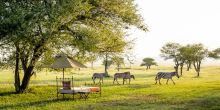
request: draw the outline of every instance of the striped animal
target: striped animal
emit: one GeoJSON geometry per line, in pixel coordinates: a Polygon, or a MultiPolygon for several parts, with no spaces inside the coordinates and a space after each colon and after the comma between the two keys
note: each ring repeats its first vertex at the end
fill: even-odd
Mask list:
{"type": "Polygon", "coordinates": [[[99,81],[100,84],[101,80],[103,84],[103,78],[105,75],[105,73],[94,73],[92,77],[92,79],[95,85],[95,79],[97,78],[101,79],[99,81]]]}
{"type": "Polygon", "coordinates": [[[114,76],[113,85],[116,80],[117,84],[119,84],[118,79],[119,78],[123,78],[123,85],[125,81],[125,80],[129,79],[129,85],[130,83],[131,78],[135,79],[134,75],[131,75],[130,72],[126,72],[122,73],[115,73],[114,76]]]}
{"type": "Polygon", "coordinates": [[[175,86],[175,83],[172,78],[174,76],[178,77],[179,79],[179,76],[177,72],[158,72],[156,75],[155,79],[156,83],[155,83],[156,85],[158,80],[159,80],[159,84],[161,84],[160,80],[161,78],[166,79],[167,79],[167,82],[166,83],[167,85],[170,78],[175,86]]]}
{"type": "MultiPolygon", "coordinates": [[[[130,75],[129,81],[132,77],[135,81],[135,76],[134,75],[130,75]]],[[[130,85],[130,80],[129,83],[130,85]]]]}
{"type": "Polygon", "coordinates": [[[126,82],[128,78],[129,80],[129,85],[132,77],[135,81],[135,76],[134,75],[130,75],[130,76],[123,78],[123,85],[125,80],[126,82]]]}

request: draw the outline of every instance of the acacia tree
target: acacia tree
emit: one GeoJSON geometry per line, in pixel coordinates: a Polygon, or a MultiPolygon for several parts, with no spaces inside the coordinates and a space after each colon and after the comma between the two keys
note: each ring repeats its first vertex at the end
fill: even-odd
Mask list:
{"type": "Polygon", "coordinates": [[[94,62],[98,59],[98,55],[96,54],[90,53],[92,54],[88,54],[90,55],[88,59],[89,62],[91,62],[91,69],[94,69],[94,62]]]}
{"type": "Polygon", "coordinates": [[[132,54],[126,54],[125,56],[127,60],[129,63],[129,67],[130,69],[133,63],[134,65],[135,58],[136,57],[132,54]]]}
{"type": "Polygon", "coordinates": [[[143,60],[143,64],[142,62],[141,66],[146,66],[147,68],[146,67],[147,70],[151,68],[152,65],[157,65],[157,64],[153,58],[144,58],[143,60]]]}
{"type": "Polygon", "coordinates": [[[219,59],[220,57],[220,48],[218,48],[214,50],[210,52],[209,51],[209,56],[210,58],[219,59]]]}
{"type": "Polygon", "coordinates": [[[191,49],[190,45],[185,45],[187,46],[181,46],[183,47],[179,48],[180,56],[179,54],[180,66],[180,75],[182,75],[183,71],[183,67],[185,63],[187,66],[187,71],[189,69],[191,65],[193,55],[192,57],[192,47],[191,49]]]}
{"type": "MultiPolygon", "coordinates": [[[[0,1],[0,42],[4,47],[11,48],[10,51],[6,51],[11,55],[5,57],[14,56],[15,66],[15,89],[17,93],[23,93],[27,88],[34,70],[38,62],[43,60],[47,55],[46,53],[55,53],[64,47],[68,46],[76,50],[84,51],[91,50],[95,52],[100,52],[102,51],[98,48],[102,45],[99,44],[105,44],[103,39],[109,38],[110,40],[115,41],[111,36],[100,36],[106,31],[112,34],[117,31],[122,32],[123,28],[132,25],[136,26],[141,29],[146,30],[146,29],[141,20],[141,16],[137,14],[136,6],[133,0],[122,1],[120,0],[115,1],[97,0],[40,0],[28,1],[12,0],[10,1],[0,1]],[[83,44],[78,44],[83,41],[87,41],[89,39],[89,41],[96,41],[94,45],[94,49],[88,48],[84,48],[89,46],[93,47],[93,45],[83,44]],[[24,74],[21,83],[20,81],[19,68],[21,64],[24,74]],[[87,31],[93,33],[94,36],[90,36],[90,34],[85,34],[89,36],[82,36],[83,31],[79,31],[83,29],[87,31]],[[52,52],[48,52],[49,50],[53,50],[52,52]]],[[[123,41],[123,34],[117,34],[123,41]]]]}
{"type": "Polygon", "coordinates": [[[103,37],[104,36],[109,36],[101,40],[103,41],[103,42],[99,44],[98,49],[97,49],[99,54],[102,56],[103,56],[105,62],[104,67],[106,75],[104,76],[109,76],[108,73],[108,64],[109,66],[108,62],[112,57],[122,53],[124,50],[127,44],[127,43],[124,39],[123,33],[116,31],[114,32],[116,33],[110,33],[108,32],[104,33],[103,37]],[[117,37],[120,36],[122,37],[117,37]]]}
{"type": "Polygon", "coordinates": [[[201,64],[203,60],[207,57],[208,57],[208,51],[204,46],[203,44],[195,44],[191,45],[192,52],[191,50],[192,54],[191,52],[193,65],[195,69],[195,70],[197,73],[197,77],[199,77],[200,76],[201,64]]]}
{"type": "Polygon", "coordinates": [[[106,66],[107,63],[107,68],[105,69],[109,69],[110,67],[113,63],[114,62],[110,59],[106,60],[103,60],[102,65],[106,66]]]}
{"type": "Polygon", "coordinates": [[[119,56],[114,56],[112,59],[114,64],[117,66],[117,70],[120,71],[121,65],[125,64],[124,63],[124,58],[123,58],[119,56]]]}
{"type": "Polygon", "coordinates": [[[173,60],[175,64],[175,69],[177,73],[178,71],[178,70],[180,63],[180,53],[179,48],[180,50],[181,46],[179,43],[168,43],[164,45],[160,51],[161,51],[161,57],[164,57],[165,60],[172,59],[173,59],[173,60]]]}
{"type": "MultiPolygon", "coordinates": [[[[66,44],[68,37],[60,35],[63,34],[60,30],[64,30],[63,27],[67,25],[66,21],[68,20],[64,17],[71,17],[70,21],[71,20],[79,21],[83,19],[76,17],[82,14],[76,10],[84,10],[89,9],[88,3],[79,1],[58,1],[53,0],[49,1],[48,0],[30,1],[18,1],[14,0],[9,2],[3,2],[3,15],[1,15],[2,26],[1,31],[3,33],[1,38],[1,42],[9,47],[11,47],[13,52],[11,53],[15,53],[15,84],[16,92],[21,93],[25,91],[29,84],[30,79],[34,72],[33,71],[37,64],[37,63],[45,53],[49,50],[53,50],[53,48],[58,48],[62,47],[61,43],[66,44]],[[24,73],[22,81],[20,83],[19,68],[20,62],[24,73]],[[74,9],[70,10],[75,5],[79,7],[74,7],[74,9]],[[83,5],[85,7],[80,7],[83,5]],[[60,47],[56,46],[59,45],[60,47]]],[[[71,36],[76,37],[76,34],[71,36]]]]}
{"type": "Polygon", "coordinates": [[[192,61],[190,60],[186,60],[187,71],[189,71],[191,69],[192,61]]]}

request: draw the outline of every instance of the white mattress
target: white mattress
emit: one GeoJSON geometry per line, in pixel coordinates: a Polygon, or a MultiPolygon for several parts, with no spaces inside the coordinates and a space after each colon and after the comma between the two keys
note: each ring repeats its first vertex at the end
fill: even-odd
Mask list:
{"type": "Polygon", "coordinates": [[[68,90],[61,88],[60,88],[59,92],[62,93],[71,94],[81,92],[90,92],[90,88],[88,87],[76,87],[72,88],[68,90]]]}
{"type": "Polygon", "coordinates": [[[73,87],[75,88],[70,88],[74,90],[74,92],[90,92],[90,88],[88,87],[73,87]]]}

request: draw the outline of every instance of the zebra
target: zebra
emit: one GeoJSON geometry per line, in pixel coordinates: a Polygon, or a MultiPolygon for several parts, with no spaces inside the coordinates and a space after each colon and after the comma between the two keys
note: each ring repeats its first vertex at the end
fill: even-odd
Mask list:
{"type": "Polygon", "coordinates": [[[179,76],[177,72],[158,72],[156,75],[155,79],[156,83],[154,84],[157,84],[157,80],[159,80],[159,84],[161,84],[160,81],[161,78],[166,79],[167,79],[167,82],[166,83],[167,85],[170,78],[175,86],[175,83],[172,78],[174,76],[178,77],[179,79],[179,76]]]}
{"type": "Polygon", "coordinates": [[[130,72],[126,72],[122,73],[115,73],[114,76],[113,85],[116,80],[117,84],[119,84],[118,80],[116,79],[121,78],[123,78],[123,85],[126,79],[129,79],[129,85],[130,83],[131,78],[135,79],[134,75],[131,75],[130,72]]]}
{"type": "Polygon", "coordinates": [[[92,79],[95,85],[95,79],[97,78],[101,79],[99,81],[100,84],[101,80],[103,84],[103,78],[105,75],[105,73],[94,73],[92,77],[92,79]]]}
{"type": "Polygon", "coordinates": [[[132,77],[135,81],[135,76],[134,75],[130,75],[129,82],[130,85],[130,80],[132,77]]]}

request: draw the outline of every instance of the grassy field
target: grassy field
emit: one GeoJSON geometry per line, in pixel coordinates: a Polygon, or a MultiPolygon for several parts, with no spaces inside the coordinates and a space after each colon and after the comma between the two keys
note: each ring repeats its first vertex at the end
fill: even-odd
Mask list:
{"type": "MultiPolygon", "coordinates": [[[[45,70],[37,73],[37,76],[33,76],[27,93],[21,94],[14,94],[13,79],[13,74],[11,70],[0,70],[0,109],[18,109],[51,110],[62,109],[69,110],[67,109],[86,110],[144,110],[148,109],[169,110],[174,109],[195,110],[220,109],[220,67],[203,67],[201,73],[201,77],[195,78],[196,74],[193,69],[189,71],[184,71],[183,76],[179,79],[175,77],[174,80],[177,83],[174,86],[170,81],[168,85],[165,84],[166,80],[162,80],[162,85],[154,85],[155,81],[154,80],[155,74],[159,71],[172,71],[172,67],[154,67],[150,70],[146,70],[142,68],[137,67],[130,70],[120,70],[123,71],[129,71],[137,77],[134,81],[132,80],[130,85],[112,85],[113,78],[112,77],[104,79],[103,89],[103,93],[101,97],[95,94],[89,95],[89,100],[78,100],[80,99],[72,100],[70,95],[66,95],[66,99],[56,99],[56,84],[55,77],[57,76],[61,77],[62,74],[55,72],[50,72],[45,70]]],[[[69,77],[73,76],[75,81],[84,83],[85,82],[92,82],[91,77],[93,72],[102,72],[102,69],[89,70],[91,69],[84,69],[80,70],[74,70],[66,72],[65,76],[69,77]]],[[[111,76],[117,71],[112,69],[109,71],[111,76]]],[[[120,78],[120,84],[122,81],[120,78]]]]}

